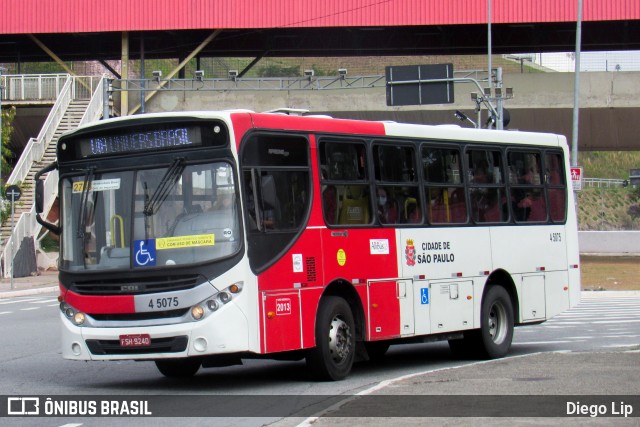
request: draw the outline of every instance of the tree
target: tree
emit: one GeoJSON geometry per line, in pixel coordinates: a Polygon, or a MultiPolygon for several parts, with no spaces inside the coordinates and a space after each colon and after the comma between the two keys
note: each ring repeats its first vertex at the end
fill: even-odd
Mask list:
{"type": "MultiPolygon", "coordinates": [[[[1,110],[2,118],[1,140],[0,155],[2,156],[1,161],[1,166],[2,182],[6,182],[6,179],[11,172],[11,168],[9,164],[8,159],[13,157],[13,153],[9,147],[9,143],[14,130],[13,123],[16,113],[16,108],[13,106],[9,108],[5,108],[1,110]]],[[[1,182],[0,187],[4,188],[1,182]]]]}

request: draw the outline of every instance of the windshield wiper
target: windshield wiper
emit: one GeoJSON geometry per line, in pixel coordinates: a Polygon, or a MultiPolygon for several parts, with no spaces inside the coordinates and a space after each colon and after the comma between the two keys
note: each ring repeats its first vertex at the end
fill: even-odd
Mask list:
{"type": "Polygon", "coordinates": [[[94,179],[95,167],[91,167],[87,169],[86,168],[84,177],[80,204],[79,208],[79,212],[77,234],[77,238],[84,238],[86,231],[86,226],[87,216],[85,212],[87,207],[90,188],[94,179]]]}
{"type": "Polygon", "coordinates": [[[181,176],[185,168],[184,162],[184,158],[176,158],[167,170],[163,176],[151,197],[145,201],[143,212],[145,216],[151,216],[155,214],[166,198],[181,176]]]}

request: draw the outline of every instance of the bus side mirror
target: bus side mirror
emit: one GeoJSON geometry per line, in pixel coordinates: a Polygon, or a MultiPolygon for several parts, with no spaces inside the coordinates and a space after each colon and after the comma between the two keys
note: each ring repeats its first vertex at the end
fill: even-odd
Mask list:
{"type": "Polygon", "coordinates": [[[44,208],[43,203],[44,205],[44,183],[41,179],[36,181],[35,196],[35,209],[36,213],[40,214],[43,213],[44,208]]]}
{"type": "Polygon", "coordinates": [[[35,209],[36,213],[35,218],[37,222],[43,226],[43,227],[57,235],[59,235],[61,230],[60,227],[45,221],[40,215],[44,210],[44,181],[40,179],[42,175],[57,169],[57,162],[53,162],[35,174],[34,178],[36,186],[35,187],[35,209]]]}

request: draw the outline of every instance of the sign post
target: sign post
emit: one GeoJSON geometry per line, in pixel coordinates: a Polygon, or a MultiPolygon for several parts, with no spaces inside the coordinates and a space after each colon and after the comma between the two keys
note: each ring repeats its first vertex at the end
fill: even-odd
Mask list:
{"type": "Polygon", "coordinates": [[[11,251],[10,255],[11,259],[11,264],[10,268],[11,272],[10,281],[10,287],[13,291],[14,287],[13,281],[14,275],[13,266],[15,250],[14,222],[14,212],[15,202],[19,200],[22,193],[20,188],[16,185],[12,185],[6,188],[6,195],[10,198],[11,202],[11,251]]]}
{"type": "Polygon", "coordinates": [[[583,168],[581,167],[571,167],[570,169],[571,175],[571,179],[574,192],[575,191],[580,191],[582,190],[582,186],[583,168]]]}

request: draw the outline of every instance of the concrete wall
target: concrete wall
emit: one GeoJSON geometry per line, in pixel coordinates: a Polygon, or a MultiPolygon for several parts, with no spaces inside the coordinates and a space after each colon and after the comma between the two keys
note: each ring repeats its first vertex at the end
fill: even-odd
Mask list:
{"type": "MultiPolygon", "coordinates": [[[[265,111],[283,107],[304,109],[343,118],[382,120],[429,124],[458,124],[469,127],[469,122],[461,123],[453,117],[454,110],[461,110],[475,120],[474,105],[470,98],[470,93],[479,91],[476,86],[468,83],[455,84],[455,103],[428,106],[386,107],[386,92],[384,87],[337,90],[219,91],[161,92],[145,104],[147,112],[226,109],[247,109],[255,111],[265,111]]],[[[640,72],[590,72],[581,74],[579,150],[640,150],[640,72]]],[[[511,116],[510,129],[563,134],[570,140],[572,129],[573,90],[574,78],[572,73],[530,73],[526,74],[505,74],[503,85],[514,88],[514,98],[505,102],[511,116]]],[[[140,103],[138,94],[130,93],[131,107],[140,103]]]]}
{"type": "Polygon", "coordinates": [[[581,231],[579,234],[579,245],[581,254],[616,255],[633,255],[640,256],[640,231],[581,231]]]}

